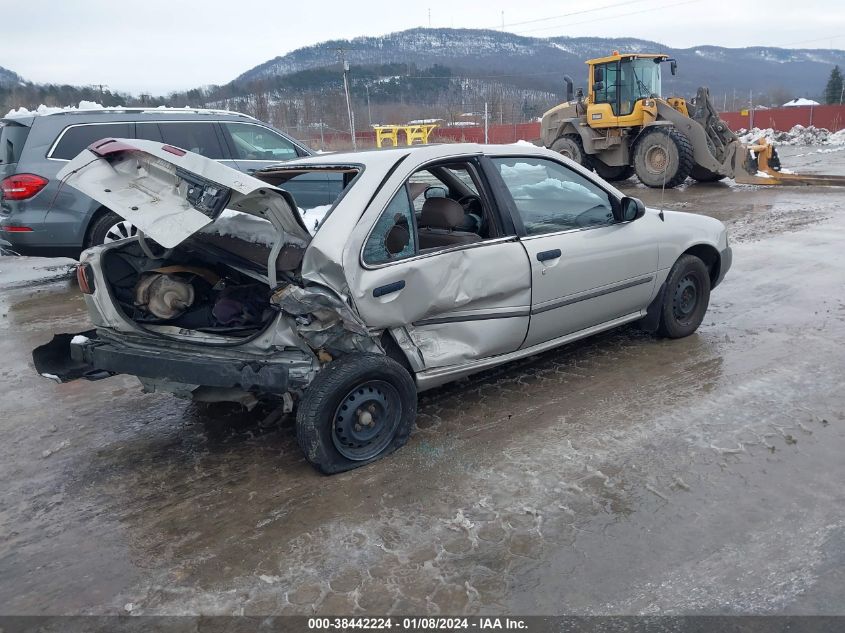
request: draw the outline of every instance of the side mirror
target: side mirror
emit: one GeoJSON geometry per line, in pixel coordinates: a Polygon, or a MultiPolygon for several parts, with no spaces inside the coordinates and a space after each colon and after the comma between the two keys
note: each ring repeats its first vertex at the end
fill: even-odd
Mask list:
{"type": "Polygon", "coordinates": [[[439,198],[445,198],[448,196],[448,192],[445,187],[437,186],[430,186],[425,190],[424,195],[424,199],[439,198]]]}
{"type": "Polygon", "coordinates": [[[604,81],[604,69],[601,67],[595,67],[593,74],[593,79],[594,83],[599,83],[604,81]]]}
{"type": "Polygon", "coordinates": [[[632,222],[644,216],[646,211],[645,205],[640,199],[633,197],[623,197],[620,202],[617,221],[622,222],[632,222]]]}
{"type": "Polygon", "coordinates": [[[670,61],[670,67],[671,75],[676,75],[677,69],[677,61],[673,59],[671,60],[670,61]]]}
{"type": "Polygon", "coordinates": [[[604,90],[604,82],[598,82],[593,85],[593,91],[596,92],[604,90]]]}

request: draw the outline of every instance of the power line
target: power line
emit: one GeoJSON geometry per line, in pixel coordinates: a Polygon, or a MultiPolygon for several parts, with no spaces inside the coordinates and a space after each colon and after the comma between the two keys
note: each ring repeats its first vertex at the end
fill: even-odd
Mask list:
{"type": "Polygon", "coordinates": [[[529,20],[498,25],[489,27],[485,27],[491,29],[505,28],[505,27],[536,23],[550,20],[554,20],[577,15],[599,11],[620,6],[638,3],[643,0],[627,0],[627,1],[605,6],[592,8],[573,12],[529,20]]]}
{"type": "MultiPolygon", "coordinates": [[[[611,16],[605,16],[566,24],[565,26],[568,27],[600,21],[610,20],[654,11],[667,9],[690,4],[703,1],[701,0],[685,0],[685,1],[667,5],[663,5],[615,15],[611,16]]],[[[560,28],[564,25],[555,25],[526,30],[521,30],[516,33],[519,34],[530,33],[560,28]]]]}

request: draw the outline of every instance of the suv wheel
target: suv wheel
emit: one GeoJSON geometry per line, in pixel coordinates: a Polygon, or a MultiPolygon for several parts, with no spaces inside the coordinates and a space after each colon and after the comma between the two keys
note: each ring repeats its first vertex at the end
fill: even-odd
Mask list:
{"type": "Polygon", "coordinates": [[[95,221],[91,227],[89,233],[89,237],[85,247],[96,246],[137,236],[138,229],[131,223],[123,219],[113,212],[107,212],[95,221]]]}
{"type": "Polygon", "coordinates": [[[386,356],[374,354],[350,354],[333,361],[320,371],[306,390],[298,408],[296,422],[297,440],[308,461],[323,473],[330,474],[357,468],[391,453],[406,443],[412,430],[416,415],[417,397],[415,384],[408,371],[395,361],[386,356]]]}
{"type": "Polygon", "coordinates": [[[703,319],[709,303],[710,289],[710,278],[707,268],[701,259],[692,255],[682,255],[673,266],[667,279],[658,333],[669,338],[679,338],[687,336],[696,331],[703,319]]]}

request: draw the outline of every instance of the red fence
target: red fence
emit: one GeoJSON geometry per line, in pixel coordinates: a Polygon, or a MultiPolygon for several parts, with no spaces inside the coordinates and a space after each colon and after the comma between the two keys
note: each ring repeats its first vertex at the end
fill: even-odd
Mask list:
{"type": "MultiPolygon", "coordinates": [[[[772,128],[778,131],[788,131],[795,125],[822,127],[834,132],[845,128],[845,105],[824,105],[766,109],[744,114],[740,112],[722,112],[721,116],[734,131],[744,128],[772,128]]],[[[489,143],[512,143],[518,140],[537,141],[540,137],[540,122],[489,125],[488,132],[489,143]]],[[[479,127],[437,127],[432,134],[430,142],[463,142],[484,143],[484,128],[479,127]]],[[[321,137],[312,135],[302,139],[315,148],[323,147],[336,149],[350,147],[350,138],[348,134],[335,132],[321,137]]],[[[375,133],[371,130],[363,130],[355,132],[360,147],[373,147],[375,143],[375,133]]]]}
{"type": "MultiPolygon", "coordinates": [[[[535,122],[527,123],[492,125],[488,127],[488,142],[493,144],[500,143],[512,143],[518,140],[534,141],[540,139],[540,122],[535,122]]],[[[429,141],[433,143],[444,142],[461,142],[484,143],[484,128],[480,126],[474,127],[439,127],[434,130],[429,141]]],[[[334,132],[330,134],[324,134],[322,138],[311,134],[302,139],[302,133],[291,132],[313,147],[318,149],[322,145],[328,148],[335,148],[346,147],[350,145],[350,138],[349,134],[334,132]]],[[[375,143],[375,133],[371,130],[356,131],[356,139],[360,147],[373,147],[375,143]]],[[[404,143],[404,135],[400,133],[399,142],[404,143]]]]}
{"type": "Polygon", "coordinates": [[[803,106],[747,111],[722,113],[721,116],[732,130],[743,128],[749,129],[755,127],[763,129],[771,128],[777,131],[788,131],[796,125],[802,125],[806,127],[812,125],[818,128],[826,128],[833,132],[845,128],[845,105],[821,105],[819,106],[803,106]]]}

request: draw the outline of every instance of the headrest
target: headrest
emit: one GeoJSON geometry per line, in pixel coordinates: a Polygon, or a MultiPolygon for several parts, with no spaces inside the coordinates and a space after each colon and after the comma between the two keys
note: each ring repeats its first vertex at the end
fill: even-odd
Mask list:
{"type": "Polygon", "coordinates": [[[453,229],[463,223],[465,214],[463,207],[457,202],[448,198],[435,197],[426,199],[421,210],[420,225],[424,227],[447,229],[453,229]]]}

